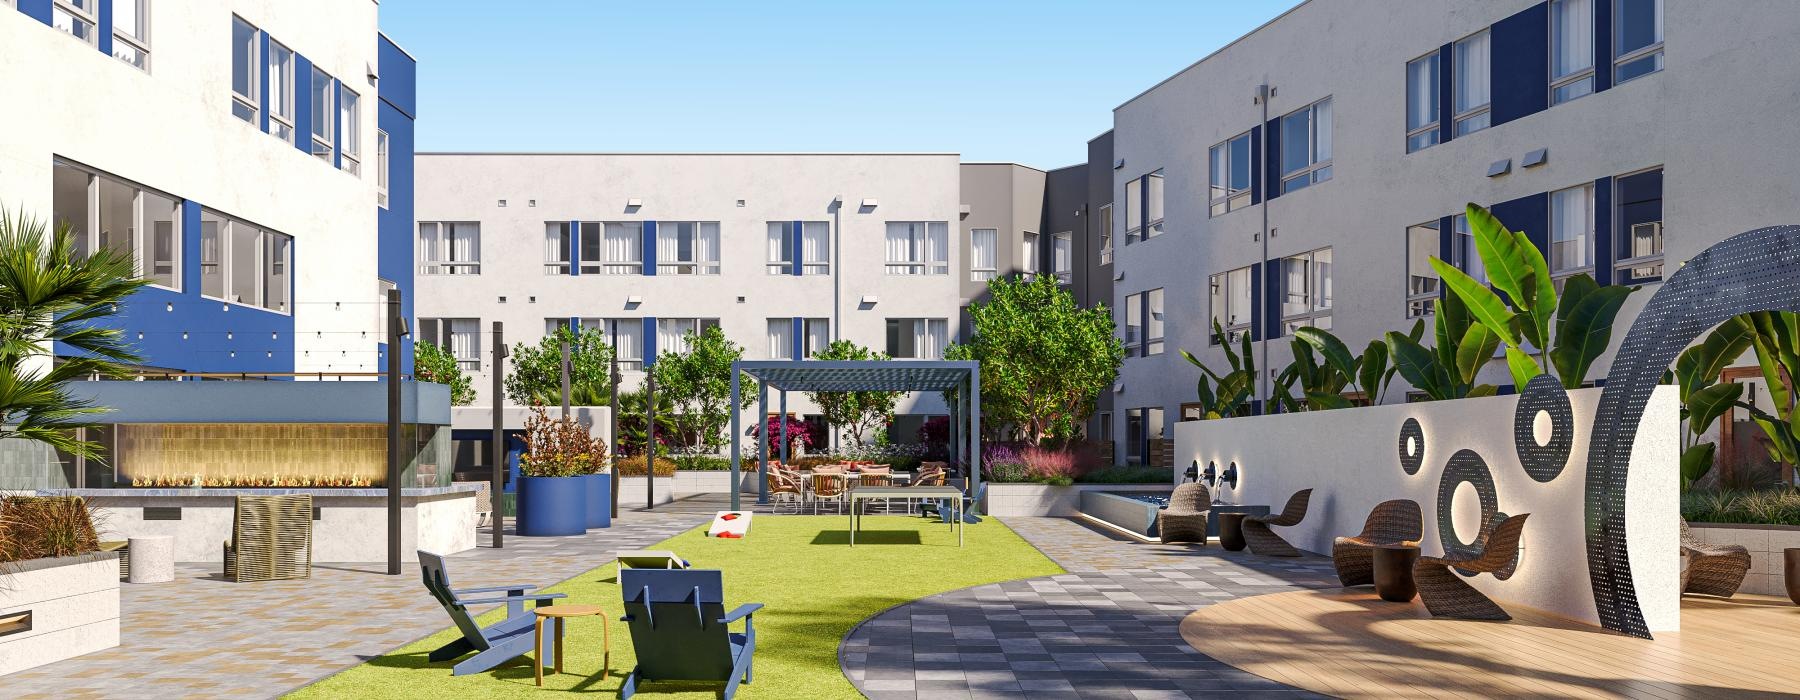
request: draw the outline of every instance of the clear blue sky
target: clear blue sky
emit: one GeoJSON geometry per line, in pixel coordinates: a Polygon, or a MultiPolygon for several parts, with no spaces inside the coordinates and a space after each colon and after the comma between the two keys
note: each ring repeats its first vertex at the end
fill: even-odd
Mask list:
{"type": "Polygon", "coordinates": [[[756,0],[686,2],[387,0],[380,7],[382,29],[420,59],[418,150],[709,151],[951,151],[971,161],[1014,161],[1047,169],[1085,160],[1085,141],[1111,127],[1111,108],[1293,6],[1299,0],[1197,0],[1115,1],[1026,0],[796,1],[756,0]]]}

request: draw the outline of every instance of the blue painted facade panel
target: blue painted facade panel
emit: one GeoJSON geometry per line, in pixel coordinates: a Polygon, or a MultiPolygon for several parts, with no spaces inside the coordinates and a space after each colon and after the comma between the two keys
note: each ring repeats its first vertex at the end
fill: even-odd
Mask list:
{"type": "Polygon", "coordinates": [[[1262,131],[1263,127],[1257,126],[1252,128],[1250,132],[1251,166],[1251,188],[1252,204],[1260,204],[1263,200],[1264,189],[1262,183],[1262,131]]]}
{"type": "MultiPolygon", "coordinates": [[[[332,126],[331,130],[333,147],[332,152],[331,164],[333,168],[341,168],[343,139],[342,108],[331,110],[332,126]]],[[[342,91],[342,82],[332,78],[330,82],[330,94],[332,98],[333,104],[338,104],[341,99],[342,91]]]]}
{"type": "Polygon", "coordinates": [[[17,7],[19,11],[47,25],[52,25],[52,0],[17,0],[17,7]]]}
{"type": "Polygon", "coordinates": [[[1612,40],[1612,18],[1613,2],[1608,0],[1593,3],[1595,16],[1593,26],[1594,37],[1593,42],[1594,52],[1595,80],[1594,88],[1597,93],[1608,89],[1613,85],[1612,40]]]}
{"type": "Polygon", "coordinates": [[[791,359],[805,359],[805,354],[804,317],[793,317],[792,322],[791,344],[792,348],[791,359]]]}
{"type": "Polygon", "coordinates": [[[1448,43],[1441,46],[1438,52],[1439,64],[1439,135],[1440,143],[1446,143],[1452,140],[1454,135],[1454,43],[1448,43]]]}
{"type": "MultiPolygon", "coordinates": [[[[1455,250],[1454,216],[1445,216],[1438,219],[1439,247],[1438,259],[1453,263],[1456,261],[1455,250]]],[[[1440,283],[1439,288],[1439,297],[1442,298],[1447,292],[1447,288],[1440,283]]]]}
{"type": "Polygon", "coordinates": [[[293,57],[294,67],[294,125],[295,131],[294,146],[302,152],[310,154],[311,114],[312,104],[310,85],[312,64],[306,57],[296,52],[293,57]]]}
{"type": "Polygon", "coordinates": [[[1263,263],[1255,263],[1250,266],[1252,298],[1251,308],[1262,312],[1252,312],[1251,317],[1250,337],[1254,341],[1259,341],[1263,339],[1263,330],[1266,324],[1267,309],[1263,292],[1263,263]]]}
{"type": "Polygon", "coordinates": [[[1614,255],[1613,238],[1613,177],[1599,178],[1594,183],[1594,208],[1593,212],[1594,228],[1594,277],[1601,286],[1612,284],[1614,255]]]}
{"type": "Polygon", "coordinates": [[[259,86],[259,103],[262,107],[259,111],[258,120],[258,128],[265,133],[270,132],[270,86],[267,77],[267,66],[270,59],[270,44],[271,40],[267,32],[259,32],[258,38],[259,44],[259,54],[262,58],[260,65],[264,66],[262,79],[258,80],[259,86]]]}
{"type": "Polygon", "coordinates": [[[643,336],[643,360],[645,367],[653,366],[657,353],[657,319],[653,316],[645,316],[642,320],[641,332],[643,336]]]}
{"type": "Polygon", "coordinates": [[[580,235],[581,220],[570,220],[569,225],[569,258],[570,262],[569,275],[574,276],[579,276],[581,272],[580,267],[580,235]]]}
{"type": "Polygon", "coordinates": [[[99,0],[96,10],[97,30],[97,47],[101,53],[110,56],[112,52],[113,36],[113,0],[99,0]]]}
{"type": "Polygon", "coordinates": [[[1267,320],[1262,339],[1273,340],[1283,336],[1284,330],[1281,318],[1281,301],[1283,297],[1284,276],[1281,271],[1281,259],[1264,261],[1265,273],[1263,277],[1263,283],[1258,290],[1267,320]]]}
{"type": "MultiPolygon", "coordinates": [[[[657,258],[656,235],[657,229],[655,221],[644,221],[642,232],[642,240],[643,276],[656,276],[657,266],[657,258]]],[[[647,331],[646,336],[650,335],[647,331]]]]}
{"type": "Polygon", "coordinates": [[[1548,108],[1549,58],[1548,3],[1540,3],[1499,21],[1492,26],[1490,47],[1491,125],[1497,126],[1548,108]]]}
{"type": "MultiPolygon", "coordinates": [[[[791,276],[803,276],[803,256],[802,251],[803,233],[803,221],[795,220],[789,233],[789,243],[792,253],[791,276]]],[[[801,356],[797,354],[793,357],[797,359],[801,356]]]]}
{"type": "MultiPolygon", "coordinates": [[[[378,128],[388,135],[388,207],[377,211],[378,273],[382,278],[394,283],[401,293],[403,314],[416,329],[414,283],[416,270],[414,238],[416,213],[415,204],[415,122],[410,107],[413,103],[415,61],[382,36],[379,41],[378,56],[380,79],[377,84],[378,128]]],[[[413,338],[407,337],[402,340],[402,372],[413,372],[413,338]]]]}
{"type": "Polygon", "coordinates": [[[1549,220],[1548,193],[1538,193],[1494,205],[1490,211],[1510,230],[1524,233],[1529,240],[1542,251],[1549,251],[1549,220]]]}
{"type": "Polygon", "coordinates": [[[1280,159],[1281,155],[1281,131],[1279,127],[1280,118],[1276,117],[1264,124],[1267,144],[1266,152],[1260,160],[1263,168],[1263,183],[1265,190],[1265,201],[1279,197],[1281,193],[1280,181],[1281,169],[1280,159]]]}

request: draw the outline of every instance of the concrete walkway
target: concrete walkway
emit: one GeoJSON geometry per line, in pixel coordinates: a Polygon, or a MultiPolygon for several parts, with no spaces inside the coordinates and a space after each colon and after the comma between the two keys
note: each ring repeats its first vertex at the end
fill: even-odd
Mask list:
{"type": "MultiPolygon", "coordinates": [[[[422,587],[416,561],[409,561],[400,576],[386,576],[384,564],[315,564],[311,579],[239,584],[220,579],[218,566],[178,565],[176,581],[157,584],[122,584],[122,643],[120,647],[20,672],[0,680],[0,697],[49,698],[275,697],[450,626],[449,618],[422,587]]],[[[489,549],[490,534],[482,534],[479,548],[450,557],[451,575],[459,589],[526,582],[549,586],[611,561],[613,551],[645,547],[708,521],[710,515],[671,513],[627,513],[610,528],[578,537],[532,538],[507,536],[504,549],[489,549]]]]}
{"type": "Polygon", "coordinates": [[[1179,621],[1193,610],[1220,601],[1273,592],[1338,585],[1329,558],[1277,559],[1224,551],[1217,546],[1155,545],[1128,541],[1065,518],[1001,518],[1009,526],[1071,573],[1062,575],[980,586],[941,594],[896,607],[864,622],[840,645],[840,665],[857,688],[875,700],[922,700],[928,698],[1132,699],[1234,696],[1309,697],[1314,696],[1236,669],[1195,652],[1178,634],[1179,621]]]}

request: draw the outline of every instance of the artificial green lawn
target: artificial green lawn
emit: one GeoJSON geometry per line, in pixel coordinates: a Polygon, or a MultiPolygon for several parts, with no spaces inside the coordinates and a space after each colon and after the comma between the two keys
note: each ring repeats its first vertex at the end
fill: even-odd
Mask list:
{"type": "MultiPolygon", "coordinates": [[[[754,618],[758,636],[752,683],[739,687],[739,698],[861,698],[839,669],[836,648],[855,624],[894,605],[942,592],[988,583],[1064,573],[1062,569],[994,518],[966,528],[966,546],[958,548],[951,528],[934,520],[902,516],[868,516],[853,549],[846,544],[848,517],[758,516],[745,540],[710,539],[698,527],[649,548],[673,550],[699,567],[724,570],[726,610],[751,601],[766,605],[754,618]]],[[[621,598],[612,562],[608,561],[548,590],[569,594],[561,603],[598,604],[607,610],[612,628],[611,674],[599,681],[601,620],[593,618],[572,619],[565,640],[565,674],[546,675],[543,688],[536,687],[530,654],[486,673],[453,678],[449,663],[427,665],[426,654],[455,637],[449,628],[300,690],[289,697],[307,698],[534,697],[544,692],[571,691],[615,698],[623,675],[632,668],[634,656],[628,630],[618,619],[621,598]]],[[[651,683],[639,687],[640,698],[715,698],[722,684],[651,683]]],[[[499,620],[498,609],[480,618],[485,625],[499,620]]],[[[421,602],[421,613],[449,619],[421,602]]]]}

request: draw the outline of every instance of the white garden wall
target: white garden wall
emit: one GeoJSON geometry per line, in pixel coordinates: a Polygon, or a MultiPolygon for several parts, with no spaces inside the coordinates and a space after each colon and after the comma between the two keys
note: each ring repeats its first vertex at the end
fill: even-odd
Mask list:
{"type": "MultiPolygon", "coordinates": [[[[0,570],[0,620],[29,613],[29,622],[0,627],[0,676],[120,645],[120,583],[118,554],[114,551],[61,558],[15,562],[0,570]]],[[[0,692],[9,696],[15,692],[0,692]]]]}
{"type": "MultiPolygon", "coordinates": [[[[1437,519],[1439,482],[1452,455],[1465,448],[1479,454],[1493,476],[1499,512],[1529,515],[1517,571],[1505,582],[1483,574],[1470,583],[1502,603],[1528,606],[1598,624],[1588,573],[1585,533],[1585,475],[1588,440],[1601,389],[1570,391],[1574,427],[1573,444],[1566,468],[1547,484],[1535,481],[1523,470],[1514,443],[1513,426],[1517,395],[1181,423],[1174,426],[1177,463],[1216,461],[1221,473],[1234,461],[1241,474],[1236,488],[1215,489],[1215,498],[1235,504],[1263,504],[1278,512],[1292,493],[1308,487],[1315,490],[1303,523],[1276,531],[1301,549],[1328,555],[1334,537],[1358,534],[1370,510],[1381,501],[1405,497],[1419,503],[1424,513],[1422,549],[1425,556],[1442,554],[1437,519]],[[1399,457],[1400,430],[1408,417],[1419,421],[1424,437],[1424,464],[1411,476],[1402,469],[1399,457]]],[[[1659,387],[1648,404],[1634,444],[1627,493],[1627,528],[1633,576],[1645,620],[1653,632],[1679,628],[1678,476],[1679,404],[1673,387],[1659,387]]],[[[1466,543],[1479,531],[1479,503],[1473,488],[1463,484],[1451,499],[1454,529],[1466,543]]],[[[1538,439],[1547,440],[1548,420],[1533,422],[1545,430],[1538,439]]]]}

